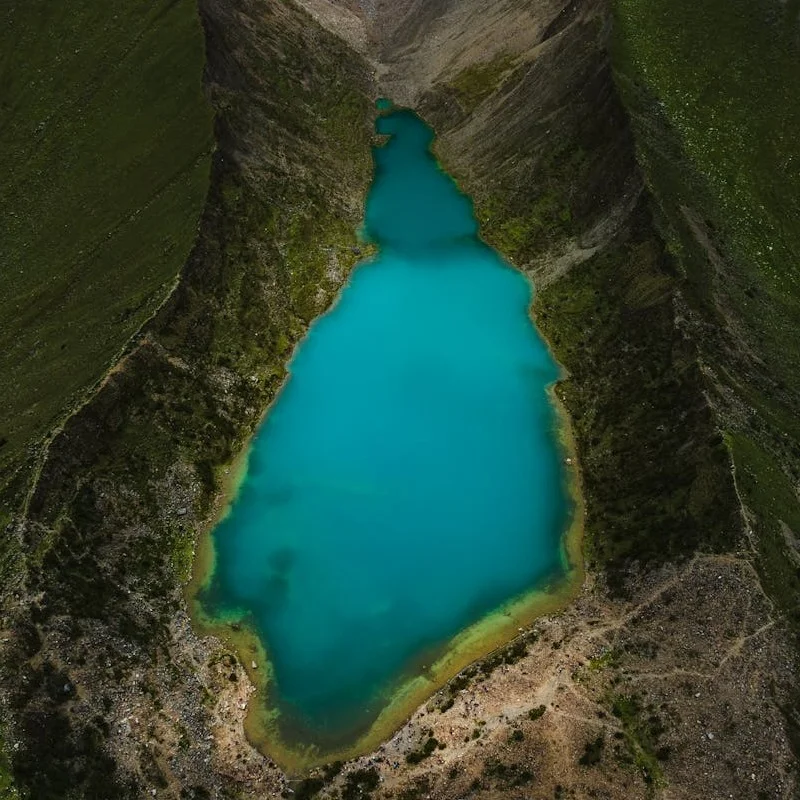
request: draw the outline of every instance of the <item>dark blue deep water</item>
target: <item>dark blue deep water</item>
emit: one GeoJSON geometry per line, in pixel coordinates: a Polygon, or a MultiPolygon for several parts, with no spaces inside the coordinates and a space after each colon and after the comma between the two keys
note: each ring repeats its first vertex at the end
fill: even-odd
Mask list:
{"type": "Polygon", "coordinates": [[[268,702],[281,711],[281,724],[321,743],[360,729],[376,716],[399,681],[456,634],[492,610],[563,571],[562,541],[568,515],[554,413],[544,390],[557,376],[557,368],[528,316],[531,292],[528,282],[479,239],[471,202],[439,167],[429,149],[434,133],[412,112],[398,111],[378,117],[377,130],[391,139],[374,151],[375,177],[366,205],[365,235],[380,247],[377,258],[359,265],[334,308],[313,325],[291,361],[289,379],[252,443],[246,477],[230,512],[214,531],[215,569],[200,598],[206,617],[247,622],[263,642],[275,675],[268,702]]]}

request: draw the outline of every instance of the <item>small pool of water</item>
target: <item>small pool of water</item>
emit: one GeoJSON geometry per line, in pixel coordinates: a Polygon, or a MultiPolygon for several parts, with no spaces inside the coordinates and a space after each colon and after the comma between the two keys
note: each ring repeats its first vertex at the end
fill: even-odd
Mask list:
{"type": "Polygon", "coordinates": [[[278,725],[285,739],[332,749],[358,737],[373,722],[402,680],[430,664],[459,632],[494,609],[564,572],[563,538],[569,514],[554,413],[545,391],[558,371],[529,317],[531,290],[528,282],[480,239],[471,203],[430,154],[433,131],[409,110],[379,115],[376,131],[391,138],[374,152],[375,174],[366,204],[365,235],[379,246],[379,256],[358,266],[333,309],[315,322],[290,363],[290,377],[252,442],[246,475],[228,515],[213,532],[214,569],[198,595],[204,617],[221,622],[240,621],[258,636],[273,670],[269,696],[258,700],[279,712],[278,725]]]}

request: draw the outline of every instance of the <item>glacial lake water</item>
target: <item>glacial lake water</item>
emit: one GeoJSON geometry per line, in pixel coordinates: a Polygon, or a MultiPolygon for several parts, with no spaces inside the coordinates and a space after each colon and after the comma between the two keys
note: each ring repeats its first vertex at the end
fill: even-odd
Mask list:
{"type": "Polygon", "coordinates": [[[430,150],[434,132],[409,110],[379,115],[375,128],[389,140],[374,149],[375,177],[366,202],[365,235],[380,248],[377,257],[358,265],[333,308],[313,324],[291,361],[289,378],[252,441],[246,472],[232,507],[213,532],[214,567],[197,596],[204,618],[221,623],[240,622],[258,637],[269,661],[270,689],[255,700],[271,708],[282,736],[298,743],[333,749],[360,736],[376,718],[402,682],[428,666],[458,633],[500,607],[565,573],[564,539],[569,511],[556,418],[545,388],[557,378],[557,367],[529,317],[531,286],[479,237],[471,201],[440,168],[430,150]]]}

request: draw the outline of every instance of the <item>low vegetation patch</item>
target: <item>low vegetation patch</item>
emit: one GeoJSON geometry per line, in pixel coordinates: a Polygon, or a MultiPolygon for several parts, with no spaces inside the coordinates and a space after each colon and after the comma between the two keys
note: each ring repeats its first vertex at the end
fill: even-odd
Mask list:
{"type": "Polygon", "coordinates": [[[534,774],[527,765],[518,763],[507,763],[495,758],[489,758],[486,762],[483,769],[483,775],[486,780],[491,782],[496,786],[510,788],[524,786],[534,781],[534,774]]]}
{"type": "Polygon", "coordinates": [[[405,758],[406,762],[410,764],[417,764],[428,758],[438,749],[442,749],[445,747],[444,743],[439,742],[436,738],[430,735],[421,747],[407,754],[405,758]]]}
{"type": "Polygon", "coordinates": [[[540,705],[534,708],[533,708],[528,711],[528,717],[531,721],[535,721],[541,718],[546,712],[546,706],[540,705]]]}
{"type": "Polygon", "coordinates": [[[659,761],[668,758],[668,750],[659,746],[659,740],[664,731],[663,724],[653,709],[644,709],[637,695],[615,695],[610,698],[612,714],[619,720],[623,733],[623,741],[627,752],[618,751],[618,756],[623,763],[629,763],[640,771],[646,783],[654,787],[662,785],[664,781],[663,772],[659,761]]]}
{"type": "Polygon", "coordinates": [[[502,81],[512,70],[514,63],[514,58],[506,54],[499,54],[490,61],[471,65],[463,70],[451,81],[450,86],[454,91],[459,102],[466,112],[470,113],[485,99],[496,90],[502,81]]]}
{"type": "Polygon", "coordinates": [[[346,775],[342,791],[342,800],[365,800],[370,797],[372,792],[377,788],[380,782],[380,777],[376,768],[370,767],[356,770],[346,775]]]}
{"type": "Polygon", "coordinates": [[[585,744],[584,750],[579,760],[579,764],[583,766],[593,766],[601,761],[605,745],[605,737],[601,735],[585,744]]]}

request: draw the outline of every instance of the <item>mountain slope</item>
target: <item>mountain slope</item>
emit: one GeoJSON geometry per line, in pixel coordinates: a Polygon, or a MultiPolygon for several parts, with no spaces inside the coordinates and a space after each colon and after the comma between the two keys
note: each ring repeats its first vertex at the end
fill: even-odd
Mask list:
{"type": "Polygon", "coordinates": [[[0,301],[0,490],[5,496],[4,511],[19,500],[41,454],[41,443],[112,365],[133,334],[167,297],[193,242],[207,189],[212,137],[210,109],[200,89],[205,50],[199,17],[192,0],[129,3],[109,11],[88,0],[61,6],[36,1],[4,4],[0,37],[0,140],[7,164],[0,179],[3,290],[0,301]]]}
{"type": "MultiPolygon", "coordinates": [[[[217,149],[199,235],[173,293],[92,396],[55,434],[27,502],[5,533],[15,556],[3,597],[3,635],[0,686],[5,743],[20,793],[34,798],[141,797],[154,790],[164,796],[230,796],[246,789],[246,775],[231,770],[266,766],[240,735],[207,759],[208,738],[226,715],[211,701],[246,686],[234,659],[221,644],[198,639],[189,628],[181,587],[191,569],[196,529],[212,514],[227,470],[281,382],[289,354],[311,318],[325,309],[357,257],[356,229],[369,176],[369,78],[365,62],[291,3],[242,3],[205,2],[201,9],[207,40],[206,88],[216,113],[217,149]]],[[[113,19],[113,7],[97,12],[113,19]]]]}
{"type": "MultiPolygon", "coordinates": [[[[723,165],[734,184],[743,150],[713,161],[703,160],[704,110],[732,100],[758,107],[761,83],[712,84],[731,42],[738,46],[760,22],[791,32],[787,17],[726,19],[726,4],[664,4],[657,0],[618,0],[616,30],[609,2],[401,0],[271,2],[204,0],[201,6],[207,39],[206,88],[217,115],[212,183],[197,241],[175,291],[86,405],[56,434],[27,502],[9,527],[18,569],[4,596],[0,692],[6,749],[20,788],[34,797],[248,797],[295,793],[305,798],[622,797],[791,797],[797,790],[791,741],[796,686],[794,549],[798,523],[793,355],[782,362],[777,331],[793,331],[791,275],[746,258],[751,229],[728,216],[715,177],[723,165]],[[572,419],[586,505],[587,585],[569,609],[540,619],[514,642],[459,674],[375,753],[318,771],[307,780],[285,775],[245,740],[244,716],[252,691],[244,666],[226,644],[193,634],[180,588],[190,572],[197,530],[213,520],[231,465],[283,378],[287,358],[309,321],[326,308],[358,255],[355,233],[369,176],[370,100],[378,91],[418,108],[440,133],[439,155],[475,198],[484,236],[536,281],[535,319],[567,371],[556,393],[572,419]],[[680,101],[689,90],[693,115],[681,116],[680,101]],[[699,38],[734,29],[698,49],[699,38]],[[696,22],[690,31],[678,24],[682,13],[696,22]]],[[[784,202],[762,208],[792,251],[792,172],[783,170],[784,202]]],[[[747,185],[762,191],[782,164],[767,147],[747,185]]],[[[790,67],[795,39],[787,35],[758,68],[790,67]]],[[[731,136],[753,143],[763,121],[736,113],[731,136]]],[[[763,91],[778,119],[792,121],[793,108],[776,106],[780,86],[763,91]]],[[[764,50],[758,31],[754,45],[729,55],[737,65],[764,50]]]]}

